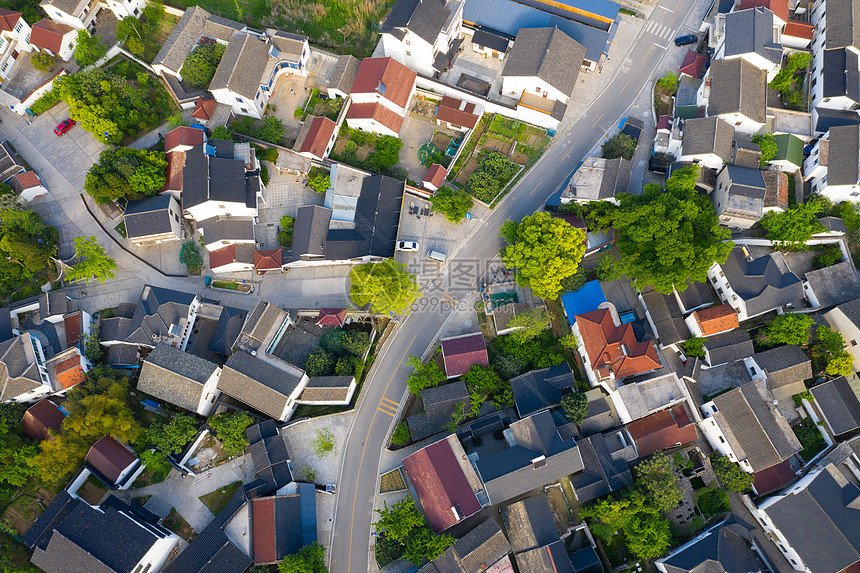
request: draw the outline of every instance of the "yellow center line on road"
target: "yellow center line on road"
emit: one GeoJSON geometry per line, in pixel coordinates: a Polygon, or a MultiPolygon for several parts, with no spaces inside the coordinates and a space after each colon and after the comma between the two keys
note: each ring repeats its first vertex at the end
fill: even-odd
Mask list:
{"type": "Polygon", "coordinates": [[[629,79],[626,84],[625,82],[625,85],[619,93],[623,93],[628,85],[629,85],[630,81],[629,79]]]}
{"type": "Polygon", "coordinates": [[[542,185],[543,181],[542,179],[529,194],[529,196],[532,196],[537,189],[542,185]]]}
{"type": "MultiPolygon", "coordinates": [[[[367,443],[376,418],[376,413],[374,413],[363,446],[359,464],[359,472],[356,479],[356,486],[353,503],[350,530],[348,556],[347,573],[351,572],[351,553],[353,536],[355,513],[355,509],[357,502],[357,498],[358,490],[357,485],[360,481],[361,469],[366,450],[367,443]]],[[[413,338],[403,355],[389,380],[383,395],[387,393],[391,383],[398,370],[403,363],[417,336],[417,333],[413,338]]]]}
{"type": "Polygon", "coordinates": [[[605,114],[605,112],[598,117],[590,127],[591,128],[593,128],[602,118],[605,114]]]}

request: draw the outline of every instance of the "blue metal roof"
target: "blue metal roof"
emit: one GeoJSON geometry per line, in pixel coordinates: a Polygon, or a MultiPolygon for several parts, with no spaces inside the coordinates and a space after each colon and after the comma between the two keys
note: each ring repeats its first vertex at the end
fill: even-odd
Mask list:
{"type": "MultiPolygon", "coordinates": [[[[586,60],[598,61],[603,53],[608,50],[607,44],[613,37],[616,26],[612,25],[609,31],[602,30],[509,0],[466,0],[463,15],[463,20],[472,24],[513,37],[515,37],[521,28],[556,27],[578,42],[586,48],[586,60]]],[[[615,5],[616,14],[619,6],[615,5]]]]}
{"type": "Polygon", "coordinates": [[[594,280],[586,283],[580,290],[573,292],[565,292],[561,297],[561,301],[569,321],[574,322],[574,316],[597,310],[600,304],[606,302],[606,298],[598,281],[594,280]]]}
{"type": "Polygon", "coordinates": [[[559,5],[567,6],[575,10],[592,14],[614,20],[619,12],[620,5],[610,0],[514,0],[519,3],[530,6],[565,17],[572,18],[576,17],[569,11],[559,5]]]}

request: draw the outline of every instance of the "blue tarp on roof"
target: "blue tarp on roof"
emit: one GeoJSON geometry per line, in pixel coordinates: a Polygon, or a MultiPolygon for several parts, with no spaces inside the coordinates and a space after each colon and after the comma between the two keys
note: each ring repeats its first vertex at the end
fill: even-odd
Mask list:
{"type": "Polygon", "coordinates": [[[594,280],[586,283],[580,290],[573,292],[565,292],[561,297],[561,301],[569,321],[573,322],[575,316],[592,311],[597,310],[600,304],[606,302],[606,298],[598,281],[594,280]]]}

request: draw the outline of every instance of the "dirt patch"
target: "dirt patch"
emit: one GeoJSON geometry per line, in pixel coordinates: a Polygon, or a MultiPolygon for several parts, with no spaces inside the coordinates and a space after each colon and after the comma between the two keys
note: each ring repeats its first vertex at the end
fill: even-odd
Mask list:
{"type": "Polygon", "coordinates": [[[107,488],[95,476],[90,475],[81,487],[77,491],[78,496],[91,505],[97,506],[106,492],[107,494],[107,488]]]}
{"type": "Polygon", "coordinates": [[[672,111],[672,96],[674,92],[663,88],[658,85],[655,85],[654,92],[654,99],[655,111],[657,116],[666,115],[671,115],[672,111]]]}
{"type": "Polygon", "coordinates": [[[189,461],[189,467],[193,470],[198,473],[211,469],[227,461],[229,455],[224,451],[220,442],[213,435],[209,434],[201,443],[191,457],[189,461]],[[191,463],[192,460],[196,460],[196,463],[191,463]]]}
{"type": "Polygon", "coordinates": [[[454,139],[453,137],[447,134],[440,132],[434,132],[430,142],[439,150],[444,152],[450,144],[454,139]]]}
{"type": "Polygon", "coordinates": [[[513,162],[519,165],[525,165],[528,163],[530,158],[526,155],[522,153],[517,150],[514,150],[510,157],[513,162]]]}
{"type": "Polygon", "coordinates": [[[356,151],[355,155],[359,161],[365,161],[369,157],[372,152],[373,154],[373,149],[368,148],[364,147],[359,147],[356,151]]]}
{"type": "Polygon", "coordinates": [[[525,139],[520,142],[533,147],[543,147],[548,143],[549,139],[544,133],[537,133],[530,131],[525,139]]]}
{"type": "Polygon", "coordinates": [[[385,493],[404,490],[406,489],[405,481],[399,468],[398,468],[381,476],[380,485],[380,493],[385,493]]]}
{"type": "Polygon", "coordinates": [[[24,535],[30,528],[38,517],[53,500],[62,486],[57,484],[50,489],[41,487],[31,494],[30,493],[22,494],[12,503],[8,507],[2,515],[2,519],[10,524],[19,535],[24,535]],[[41,503],[36,500],[41,499],[41,503]]]}
{"type": "Polygon", "coordinates": [[[513,144],[513,142],[499,140],[492,137],[488,137],[481,145],[479,150],[491,150],[496,151],[504,155],[508,155],[513,144]]]}
{"type": "Polygon", "coordinates": [[[555,524],[560,535],[566,531],[570,523],[570,515],[568,507],[562,495],[562,493],[558,488],[552,487],[546,490],[546,495],[553,517],[555,524]]]}
{"type": "Polygon", "coordinates": [[[464,186],[469,177],[478,169],[478,162],[475,157],[471,157],[467,162],[461,169],[458,174],[454,180],[462,186],[464,186]]]}
{"type": "Polygon", "coordinates": [[[410,110],[422,118],[433,118],[437,104],[438,103],[427,100],[423,100],[416,97],[413,101],[413,104],[410,110]]]}

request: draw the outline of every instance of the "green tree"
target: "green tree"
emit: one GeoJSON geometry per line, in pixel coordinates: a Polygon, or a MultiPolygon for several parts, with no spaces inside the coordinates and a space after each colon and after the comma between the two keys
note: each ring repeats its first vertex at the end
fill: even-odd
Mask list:
{"type": "Polygon", "coordinates": [[[95,63],[107,53],[107,47],[98,37],[92,36],[85,30],[79,30],[77,36],[77,45],[75,49],[74,56],[79,65],[83,68],[87,67],[95,63]]]}
{"type": "Polygon", "coordinates": [[[100,155],[99,162],[91,167],[85,179],[84,188],[98,204],[102,204],[122,198],[132,199],[155,195],[166,183],[166,173],[167,163],[163,153],[121,147],[105,149],[100,155]]]}
{"type": "Polygon", "coordinates": [[[343,346],[343,342],[346,333],[342,328],[336,327],[325,332],[320,339],[319,346],[334,355],[339,356],[343,355],[346,352],[343,346]]]}
{"type": "Polygon", "coordinates": [[[501,395],[502,399],[505,399],[504,392],[506,387],[510,389],[510,384],[501,380],[501,379],[492,369],[479,365],[473,365],[462,377],[462,381],[465,383],[469,393],[471,409],[468,416],[477,416],[481,406],[487,399],[497,398],[501,395]]]}
{"type": "Polygon", "coordinates": [[[350,376],[354,375],[355,371],[356,360],[354,356],[348,355],[338,358],[335,368],[334,373],[337,376],[350,376]]]}
{"type": "Polygon", "coordinates": [[[217,139],[232,140],[232,135],[230,131],[226,126],[221,125],[215,127],[212,132],[212,139],[217,139]]]}
{"type": "Polygon", "coordinates": [[[651,505],[640,495],[634,495],[631,499],[621,500],[603,499],[580,510],[580,516],[591,520],[591,530],[608,544],[614,541],[616,532],[622,532],[627,547],[638,559],[651,560],[661,555],[670,545],[672,538],[670,523],[663,518],[658,509],[651,505]]]}
{"type": "Polygon", "coordinates": [[[142,10],[140,18],[124,18],[117,23],[117,39],[125,44],[126,48],[134,55],[150,63],[160,48],[160,35],[161,25],[165,17],[165,11],[163,5],[159,2],[150,0],[142,10]]]}
{"type": "Polygon", "coordinates": [[[107,256],[105,249],[99,244],[94,236],[87,237],[74,237],[75,255],[78,261],[71,269],[66,272],[66,279],[72,282],[83,280],[87,285],[91,279],[102,283],[106,280],[115,278],[115,272],[118,268],[116,262],[107,256]]]}
{"type": "Polygon", "coordinates": [[[279,573],[328,573],[324,560],[325,552],[325,548],[315,540],[313,543],[302,547],[296,554],[286,556],[279,565],[278,569],[279,573]]]}
{"type": "Polygon", "coordinates": [[[366,331],[360,330],[349,330],[342,339],[342,344],[345,351],[356,356],[360,356],[366,351],[370,344],[370,336],[366,331]]]}
{"type": "Polygon", "coordinates": [[[36,70],[44,72],[47,72],[52,70],[55,64],[55,57],[45,52],[39,52],[31,55],[31,62],[36,70]]]}
{"type": "Polygon", "coordinates": [[[159,474],[165,476],[170,473],[172,467],[168,461],[165,454],[159,450],[145,449],[139,456],[144,465],[155,474],[159,474]]]}
{"type": "Polygon", "coordinates": [[[203,260],[196,243],[192,240],[184,242],[180,250],[180,261],[190,269],[193,267],[199,268],[203,266],[203,260]]]}
{"type": "Polygon", "coordinates": [[[448,187],[443,187],[436,191],[435,195],[431,197],[430,201],[435,209],[445,215],[446,219],[450,222],[455,223],[460,223],[474,206],[474,202],[471,196],[461,189],[457,189],[453,190],[448,187]]]}
{"type": "Polygon", "coordinates": [[[551,217],[548,213],[538,212],[533,215],[525,217],[519,223],[507,221],[501,226],[500,235],[509,243],[502,250],[502,259],[507,267],[515,269],[515,277],[518,284],[524,287],[530,287],[536,296],[549,300],[557,299],[562,290],[562,280],[576,273],[585,250],[584,233],[562,219],[551,217]]]}
{"type": "Polygon", "coordinates": [[[683,499],[683,494],[673,469],[673,464],[670,458],[663,454],[658,454],[642,462],[635,467],[637,477],[636,486],[650,502],[660,511],[668,511],[678,506],[683,499]]]}
{"type": "Polygon", "coordinates": [[[280,119],[273,115],[269,115],[264,118],[262,124],[255,129],[254,136],[257,138],[271,143],[278,144],[282,144],[285,131],[285,127],[280,119]]]}
{"type": "Polygon", "coordinates": [[[318,348],[311,352],[305,362],[304,369],[308,376],[328,376],[333,375],[337,361],[337,357],[333,354],[324,348],[318,348]]]}
{"type": "Polygon", "coordinates": [[[825,326],[819,326],[816,332],[816,341],[810,350],[810,354],[813,359],[817,371],[823,371],[832,376],[850,375],[851,371],[852,357],[846,350],[846,344],[841,334],[825,326]]]}
{"type": "Polygon", "coordinates": [[[615,228],[620,260],[613,263],[615,268],[607,270],[624,273],[638,289],[648,285],[667,295],[674,289],[685,290],[688,281],[703,282],[707,280],[707,271],[714,262],[725,262],[733,244],[725,241],[731,233],[721,227],[710,200],[696,192],[697,167],[693,166],[676,170],[667,182],[665,191],[652,184],[647,185],[641,195],[620,194],[615,197],[620,201],[618,206],[607,205],[602,207],[606,211],[589,213],[590,228],[615,228]]]}
{"type": "Polygon", "coordinates": [[[309,173],[307,182],[307,186],[319,194],[325,194],[331,185],[330,175],[327,169],[320,167],[313,167],[309,173]]]}
{"type": "Polygon", "coordinates": [[[742,493],[750,490],[754,480],[754,475],[743,471],[738,464],[732,462],[726,457],[717,452],[715,452],[710,455],[711,464],[720,486],[726,491],[742,493]]]}
{"type": "Polygon", "coordinates": [[[847,352],[843,351],[835,354],[829,358],[826,368],[826,373],[831,376],[846,376],[851,375],[853,371],[852,368],[853,360],[851,355],[847,352]]]}
{"type": "Polygon", "coordinates": [[[705,356],[704,339],[699,337],[694,337],[685,341],[680,344],[686,355],[690,357],[695,357],[702,358],[705,356]]]}
{"type": "Polygon", "coordinates": [[[425,364],[423,364],[418,356],[410,356],[407,360],[407,364],[413,367],[413,371],[407,378],[407,385],[411,393],[417,396],[423,389],[436,386],[440,383],[446,380],[446,375],[439,367],[434,359],[425,364]]]}
{"type": "Polygon", "coordinates": [[[218,414],[209,419],[209,426],[215,431],[215,435],[221,443],[228,455],[233,456],[241,454],[244,450],[248,442],[245,433],[247,428],[255,423],[254,418],[244,413],[235,411],[218,414]]]}
{"type": "Polygon", "coordinates": [[[310,446],[317,457],[324,458],[330,455],[336,455],[337,453],[336,440],[334,434],[327,428],[322,428],[317,430],[315,438],[310,442],[310,446]]]}
{"type": "Polygon", "coordinates": [[[796,205],[781,213],[771,212],[765,214],[760,221],[761,226],[767,231],[767,238],[772,241],[775,247],[782,250],[795,251],[806,249],[806,241],[810,239],[813,234],[824,230],[823,225],[818,222],[819,215],[824,209],[823,203],[817,199],[813,199],[804,204],[796,205]]]}
{"type": "Polygon", "coordinates": [[[292,239],[295,219],[288,215],[286,215],[281,218],[280,223],[281,229],[277,237],[279,245],[285,248],[290,248],[292,244],[292,239]]]}
{"type": "Polygon", "coordinates": [[[823,268],[834,265],[842,261],[843,256],[840,248],[834,245],[830,245],[825,247],[821,255],[816,257],[813,262],[813,266],[817,269],[823,268]]]}
{"type": "Polygon", "coordinates": [[[758,145],[761,152],[760,165],[763,167],[767,165],[778,153],[778,147],[775,138],[771,133],[766,133],[768,134],[753,136],[752,141],[758,145]]]}
{"type": "Polygon", "coordinates": [[[580,342],[577,336],[573,333],[569,333],[559,339],[559,343],[565,348],[572,351],[576,350],[578,347],[580,342]]]}
{"type": "Polygon", "coordinates": [[[814,322],[811,316],[804,314],[791,313],[778,316],[763,329],[766,338],[770,344],[776,345],[785,344],[804,345],[809,342],[810,334],[810,330],[813,326],[814,322]]]}
{"type": "Polygon", "coordinates": [[[78,438],[89,440],[93,443],[107,434],[122,442],[131,443],[135,442],[144,431],[135,418],[125,399],[107,393],[103,394],[96,394],[85,396],[78,401],[67,401],[66,407],[70,414],[63,420],[63,434],[70,434],[78,438]]]}
{"type": "Polygon", "coordinates": [[[379,136],[376,141],[376,150],[368,159],[368,169],[377,173],[385,173],[392,169],[399,161],[399,154],[402,147],[402,141],[398,138],[390,136],[379,136]]]}
{"type": "Polygon", "coordinates": [[[183,113],[180,111],[169,117],[167,121],[166,130],[169,131],[181,126],[190,126],[190,121],[184,117],[183,113]]]}
{"type": "Polygon", "coordinates": [[[574,424],[578,426],[587,416],[589,411],[587,398],[583,393],[576,392],[563,395],[561,401],[561,405],[567,418],[574,424]]]}
{"type": "Polygon", "coordinates": [[[675,92],[678,88],[679,78],[675,72],[669,72],[668,74],[658,79],[657,84],[660,88],[671,92],[675,92]]]}
{"type": "Polygon", "coordinates": [[[367,263],[353,267],[348,275],[351,283],[350,292],[350,297],[353,303],[360,307],[367,305],[375,312],[387,314],[392,313],[400,314],[406,312],[421,293],[414,274],[406,272],[406,266],[390,259],[380,263],[367,263]]]}
{"type": "Polygon", "coordinates": [[[401,446],[411,441],[411,434],[408,425],[404,422],[400,422],[395,428],[392,434],[391,439],[392,444],[396,446],[401,446]]]}
{"type": "Polygon", "coordinates": [[[548,311],[543,307],[532,308],[525,312],[515,315],[507,324],[508,329],[514,328],[519,329],[509,334],[516,343],[524,343],[537,337],[544,331],[551,328],[551,320],[548,311]]]}
{"type": "Polygon", "coordinates": [[[7,403],[0,405],[0,482],[14,488],[19,488],[35,475],[36,471],[32,461],[38,452],[38,447],[23,431],[20,421],[26,410],[25,404],[7,403]]]}
{"type": "Polygon", "coordinates": [[[504,379],[509,380],[526,372],[528,366],[526,362],[519,357],[506,354],[502,354],[494,358],[493,367],[500,376],[504,379]]]}
{"type": "Polygon", "coordinates": [[[454,539],[446,535],[438,536],[433,533],[423,515],[415,508],[414,501],[407,498],[389,507],[385,502],[383,510],[375,510],[379,517],[375,525],[375,529],[378,534],[382,534],[390,541],[404,545],[406,558],[415,566],[419,566],[426,560],[432,560],[454,543],[454,539]]]}
{"type": "Polygon", "coordinates": [[[491,203],[500,190],[500,185],[498,180],[489,174],[480,170],[476,170],[467,180],[465,186],[465,190],[472,196],[485,203],[491,203]]]}
{"type": "Polygon", "coordinates": [[[797,73],[807,67],[811,60],[811,54],[807,52],[797,52],[791,54],[786,57],[781,68],[769,85],[773,89],[785,95],[791,94],[793,84],[797,83],[797,73]]]}
{"type": "Polygon", "coordinates": [[[180,71],[183,80],[196,89],[205,89],[209,86],[225,50],[225,46],[214,42],[197,46],[186,58],[180,71]]]}
{"type": "Polygon", "coordinates": [[[181,453],[184,447],[194,439],[198,431],[197,423],[192,416],[186,414],[182,414],[172,419],[168,424],[159,423],[153,424],[147,431],[147,438],[150,443],[166,454],[177,454],[181,453]]]}
{"type": "Polygon", "coordinates": [[[582,288],[587,282],[589,272],[585,267],[580,265],[576,273],[562,280],[562,287],[565,292],[576,292],[582,288]]]}
{"type": "Polygon", "coordinates": [[[623,158],[627,160],[631,160],[635,152],[637,145],[637,141],[630,136],[622,133],[619,133],[606,141],[602,146],[602,158],[609,159],[623,158]]]}

